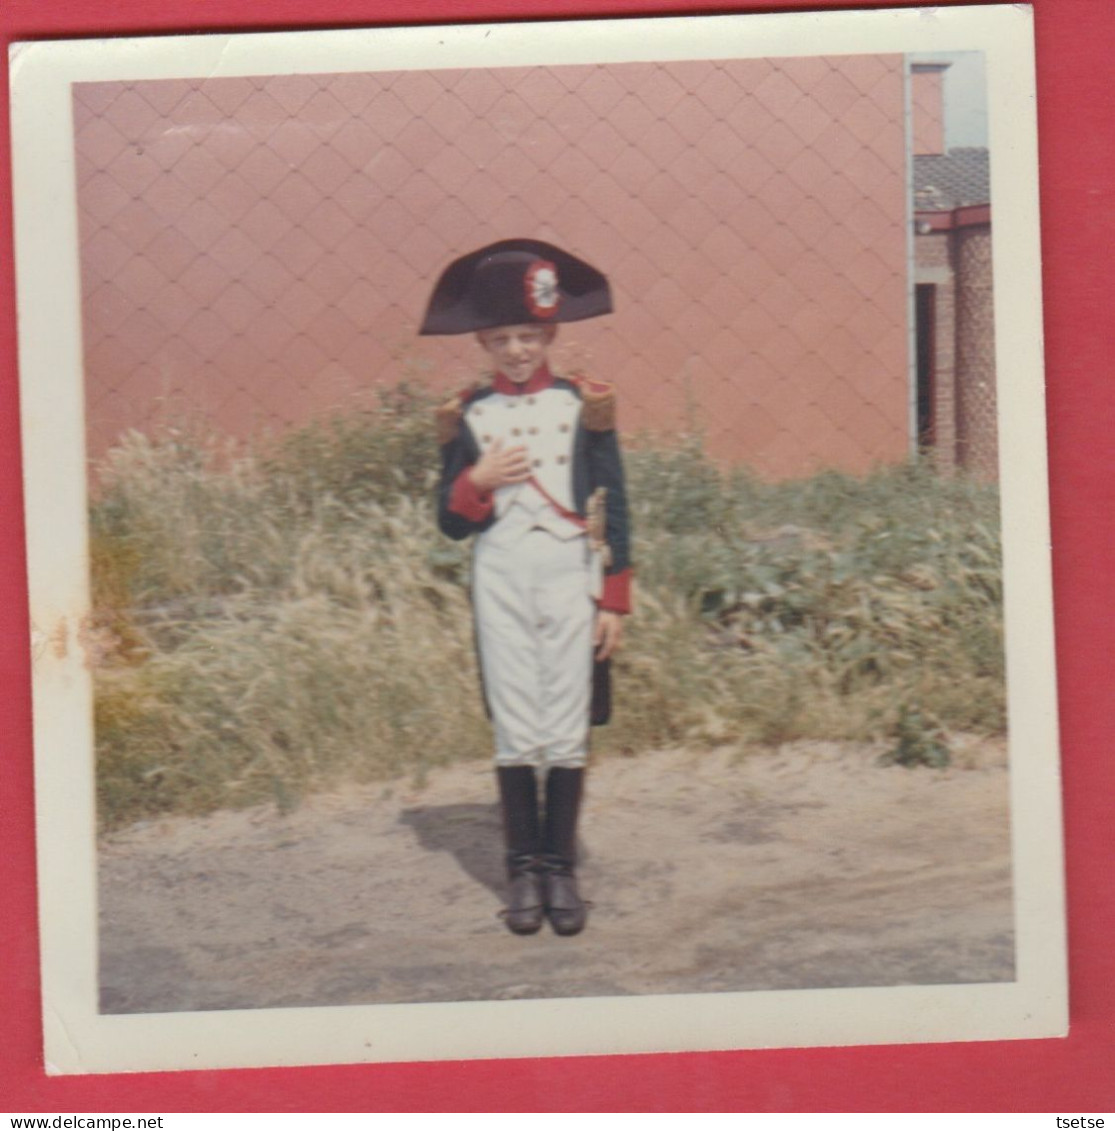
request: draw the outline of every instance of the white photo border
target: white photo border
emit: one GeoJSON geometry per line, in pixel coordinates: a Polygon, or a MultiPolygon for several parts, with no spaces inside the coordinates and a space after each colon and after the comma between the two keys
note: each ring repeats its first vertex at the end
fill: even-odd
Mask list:
{"type": "Polygon", "coordinates": [[[1021,4],[980,7],[652,18],[24,43],[11,48],[13,166],[25,497],[33,655],[34,730],[45,1054],[48,1073],[76,1073],[976,1040],[1059,1036],[1067,1029],[1066,952],[1042,354],[1036,122],[1032,11],[1021,4]],[[90,606],[86,533],[85,426],[71,83],[164,78],[770,57],[816,54],[820,42],[826,55],[982,50],[987,62],[994,233],[993,259],[1006,618],[1016,977],[1011,983],[279,1009],[113,1016],[97,1013],[95,825],[91,680],[79,636],[90,606]]]}

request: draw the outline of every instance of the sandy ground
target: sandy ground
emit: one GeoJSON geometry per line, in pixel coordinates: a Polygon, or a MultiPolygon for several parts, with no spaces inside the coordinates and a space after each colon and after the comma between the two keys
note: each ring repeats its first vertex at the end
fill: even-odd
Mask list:
{"type": "Polygon", "coordinates": [[[875,750],[827,743],[799,744],[737,760],[726,754],[656,753],[604,761],[591,769],[583,823],[582,888],[595,904],[587,931],[577,938],[512,936],[500,922],[502,863],[491,770],[476,763],[440,771],[425,787],[361,787],[314,797],[286,816],[270,808],[144,823],[105,839],[100,852],[101,1009],[113,1013],[349,1004],[1004,981],[1014,976],[1005,752],[1001,741],[962,744],[948,771],[877,766],[875,750]]]}

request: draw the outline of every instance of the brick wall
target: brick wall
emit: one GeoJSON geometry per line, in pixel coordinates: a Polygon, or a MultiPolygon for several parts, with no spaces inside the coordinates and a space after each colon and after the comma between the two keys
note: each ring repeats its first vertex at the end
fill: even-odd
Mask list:
{"type": "Polygon", "coordinates": [[[951,253],[950,235],[946,232],[936,232],[918,236],[916,242],[916,282],[934,286],[934,395],[933,400],[934,422],[934,457],[939,467],[952,469],[956,463],[956,407],[955,384],[956,337],[955,318],[955,289],[951,253]]]}
{"type": "Polygon", "coordinates": [[[961,466],[986,476],[995,476],[998,464],[996,377],[995,370],[991,244],[990,224],[960,228],[954,235],[957,306],[957,382],[958,460],[961,466]]]}
{"type": "Polygon", "coordinates": [[[470,339],[430,340],[414,336],[432,280],[449,259],[484,242],[517,234],[552,240],[589,259],[611,276],[616,315],[563,328],[555,359],[618,382],[624,430],[702,428],[714,453],[772,476],[793,476],[827,465],[857,471],[907,454],[906,203],[902,60],[899,56],[850,57],[80,84],[74,94],[90,454],[102,454],[126,427],[150,429],[191,418],[240,438],[375,401],[375,388],[414,374],[445,388],[471,378],[483,359],[470,339]]]}
{"type": "Polygon", "coordinates": [[[937,230],[917,235],[915,281],[935,287],[934,334],[934,387],[935,433],[934,458],[941,468],[962,468],[990,478],[997,474],[997,413],[991,246],[991,224],[985,220],[974,224],[962,218],[963,211],[934,214],[944,226],[937,230]]]}

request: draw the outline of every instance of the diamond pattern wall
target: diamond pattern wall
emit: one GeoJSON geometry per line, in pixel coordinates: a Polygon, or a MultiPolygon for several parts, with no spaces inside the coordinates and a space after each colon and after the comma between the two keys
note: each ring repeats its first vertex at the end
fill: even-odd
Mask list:
{"type": "Polygon", "coordinates": [[[80,84],[74,90],[90,455],[102,454],[126,428],[152,429],[187,417],[240,437],[375,402],[375,389],[417,372],[446,389],[472,378],[483,361],[469,338],[434,340],[415,337],[431,282],[448,260],[489,240],[527,234],[559,243],[600,266],[612,279],[618,311],[613,317],[565,327],[557,342],[557,365],[585,369],[619,384],[625,431],[702,428],[714,453],[772,476],[794,476],[828,465],[858,471],[908,451],[906,145],[900,56],[849,57],[80,84]]]}

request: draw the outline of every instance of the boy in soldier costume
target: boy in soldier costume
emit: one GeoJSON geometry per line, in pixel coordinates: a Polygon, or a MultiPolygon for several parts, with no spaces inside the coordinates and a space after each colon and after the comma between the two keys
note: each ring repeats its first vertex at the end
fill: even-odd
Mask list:
{"type": "Polygon", "coordinates": [[[630,610],[627,509],[615,421],[615,390],[608,383],[553,375],[546,359],[559,325],[612,312],[608,280],[585,262],[543,241],[511,238],[474,251],[451,263],[436,283],[421,334],[473,333],[494,364],[491,378],[451,398],[437,413],[442,465],[439,493],[439,526],[452,539],[475,535],[472,594],[484,692],[494,729],[496,769],[505,830],[509,891],[505,922],[516,934],[533,934],[547,917],[556,934],[573,936],[583,929],[588,914],[575,882],[575,842],[588,749],[588,723],[608,721],[608,660],[620,642],[624,615],[630,610]]]}

